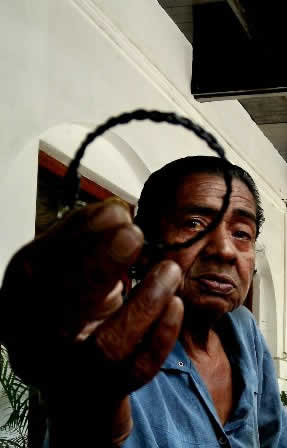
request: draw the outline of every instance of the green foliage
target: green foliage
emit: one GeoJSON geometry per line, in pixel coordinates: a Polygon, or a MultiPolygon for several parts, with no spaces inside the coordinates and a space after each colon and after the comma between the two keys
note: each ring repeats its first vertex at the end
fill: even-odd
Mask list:
{"type": "Polygon", "coordinates": [[[8,401],[11,412],[5,424],[0,427],[0,448],[26,448],[28,445],[28,419],[29,397],[29,388],[15,375],[10,366],[7,352],[4,346],[0,344],[0,386],[2,386],[2,395],[1,399],[8,401]]]}
{"type": "Polygon", "coordinates": [[[25,447],[26,448],[28,446],[27,435],[26,437],[18,436],[16,434],[15,438],[12,439],[7,437],[7,438],[0,437],[0,448],[21,448],[25,447]]]}
{"type": "Polygon", "coordinates": [[[283,406],[287,406],[287,395],[285,391],[282,391],[280,395],[281,401],[283,404],[283,406]]]}

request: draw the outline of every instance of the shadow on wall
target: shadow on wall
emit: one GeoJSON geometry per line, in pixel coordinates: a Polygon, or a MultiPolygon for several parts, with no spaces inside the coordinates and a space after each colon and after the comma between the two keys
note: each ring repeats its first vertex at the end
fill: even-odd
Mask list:
{"type": "Polygon", "coordinates": [[[142,182],[148,178],[151,173],[143,161],[139,156],[135,150],[121,137],[114,132],[110,131],[105,134],[105,139],[113,145],[121,155],[127,162],[133,170],[133,175],[142,182]]]}
{"type": "Polygon", "coordinates": [[[253,280],[253,312],[260,329],[264,336],[273,357],[277,356],[277,313],[275,292],[274,288],[274,284],[270,267],[265,251],[265,246],[259,242],[256,246],[256,267],[257,271],[253,280]]]}

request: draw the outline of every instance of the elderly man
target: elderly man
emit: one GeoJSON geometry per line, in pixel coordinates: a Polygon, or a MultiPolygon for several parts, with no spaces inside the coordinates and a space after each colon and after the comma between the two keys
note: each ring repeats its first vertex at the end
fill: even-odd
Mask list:
{"type": "Polygon", "coordinates": [[[255,258],[255,242],[264,218],[258,192],[252,178],[240,168],[213,157],[189,157],[172,162],[150,176],[142,191],[135,227],[125,207],[114,201],[76,211],[64,222],[16,254],[8,267],[2,289],[2,318],[3,340],[8,347],[14,368],[24,380],[39,387],[47,404],[50,447],[111,446],[128,448],[203,447],[287,447],[287,420],[282,408],[273,363],[265,342],[251,314],[243,305],[253,277],[255,258]],[[143,233],[148,241],[183,242],[193,237],[210,223],[221,207],[226,188],[222,173],[227,167],[232,175],[232,193],[228,209],[218,226],[189,248],[155,253],[142,251],[143,233]],[[123,276],[131,265],[135,265],[139,282],[123,303],[121,292],[123,276]]]}

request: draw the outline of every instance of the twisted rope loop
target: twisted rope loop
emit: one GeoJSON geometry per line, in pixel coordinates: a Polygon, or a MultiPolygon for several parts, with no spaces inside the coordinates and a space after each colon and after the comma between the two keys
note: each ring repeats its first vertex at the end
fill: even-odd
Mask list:
{"type": "MultiPolygon", "coordinates": [[[[118,125],[126,124],[134,120],[138,121],[149,120],[158,123],[165,122],[174,125],[179,125],[191,131],[201,139],[206,142],[211,149],[216,152],[218,156],[227,161],[224,150],[213,135],[206,131],[200,126],[189,119],[176,114],[156,111],[148,111],[143,109],[139,109],[132,112],[124,113],[116,117],[112,117],[88,134],[78,149],[73,160],[71,161],[64,179],[63,200],[63,209],[68,210],[73,209],[77,202],[80,186],[80,177],[78,171],[82,157],[84,156],[86,149],[96,138],[102,135],[110,129],[118,125]]],[[[161,242],[145,241],[145,246],[150,249],[158,251],[175,250],[175,251],[192,246],[196,242],[217,227],[228,207],[232,190],[231,185],[231,175],[227,167],[224,171],[224,178],[226,186],[226,192],[224,197],[222,206],[213,220],[203,231],[198,232],[196,236],[182,243],[168,244],[161,242]]],[[[59,212],[59,217],[63,217],[63,213],[59,212]]]]}

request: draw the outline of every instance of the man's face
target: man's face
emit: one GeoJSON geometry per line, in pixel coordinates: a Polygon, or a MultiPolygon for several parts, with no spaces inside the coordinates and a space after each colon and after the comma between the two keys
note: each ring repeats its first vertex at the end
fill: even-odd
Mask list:
{"type": "MultiPolygon", "coordinates": [[[[189,248],[169,253],[167,257],[174,260],[181,266],[183,273],[183,279],[178,294],[184,300],[185,306],[191,305],[203,311],[215,313],[219,317],[226,312],[231,311],[241,305],[245,299],[252,280],[254,268],[256,231],[255,216],[256,209],[254,197],[245,184],[236,178],[232,180],[232,193],[229,207],[217,228],[202,239],[189,248]]],[[[163,239],[169,243],[186,241],[207,226],[221,207],[226,189],[224,179],[219,175],[204,173],[196,173],[186,178],[183,184],[178,188],[176,205],[169,218],[164,218],[162,224],[163,239]]]]}

